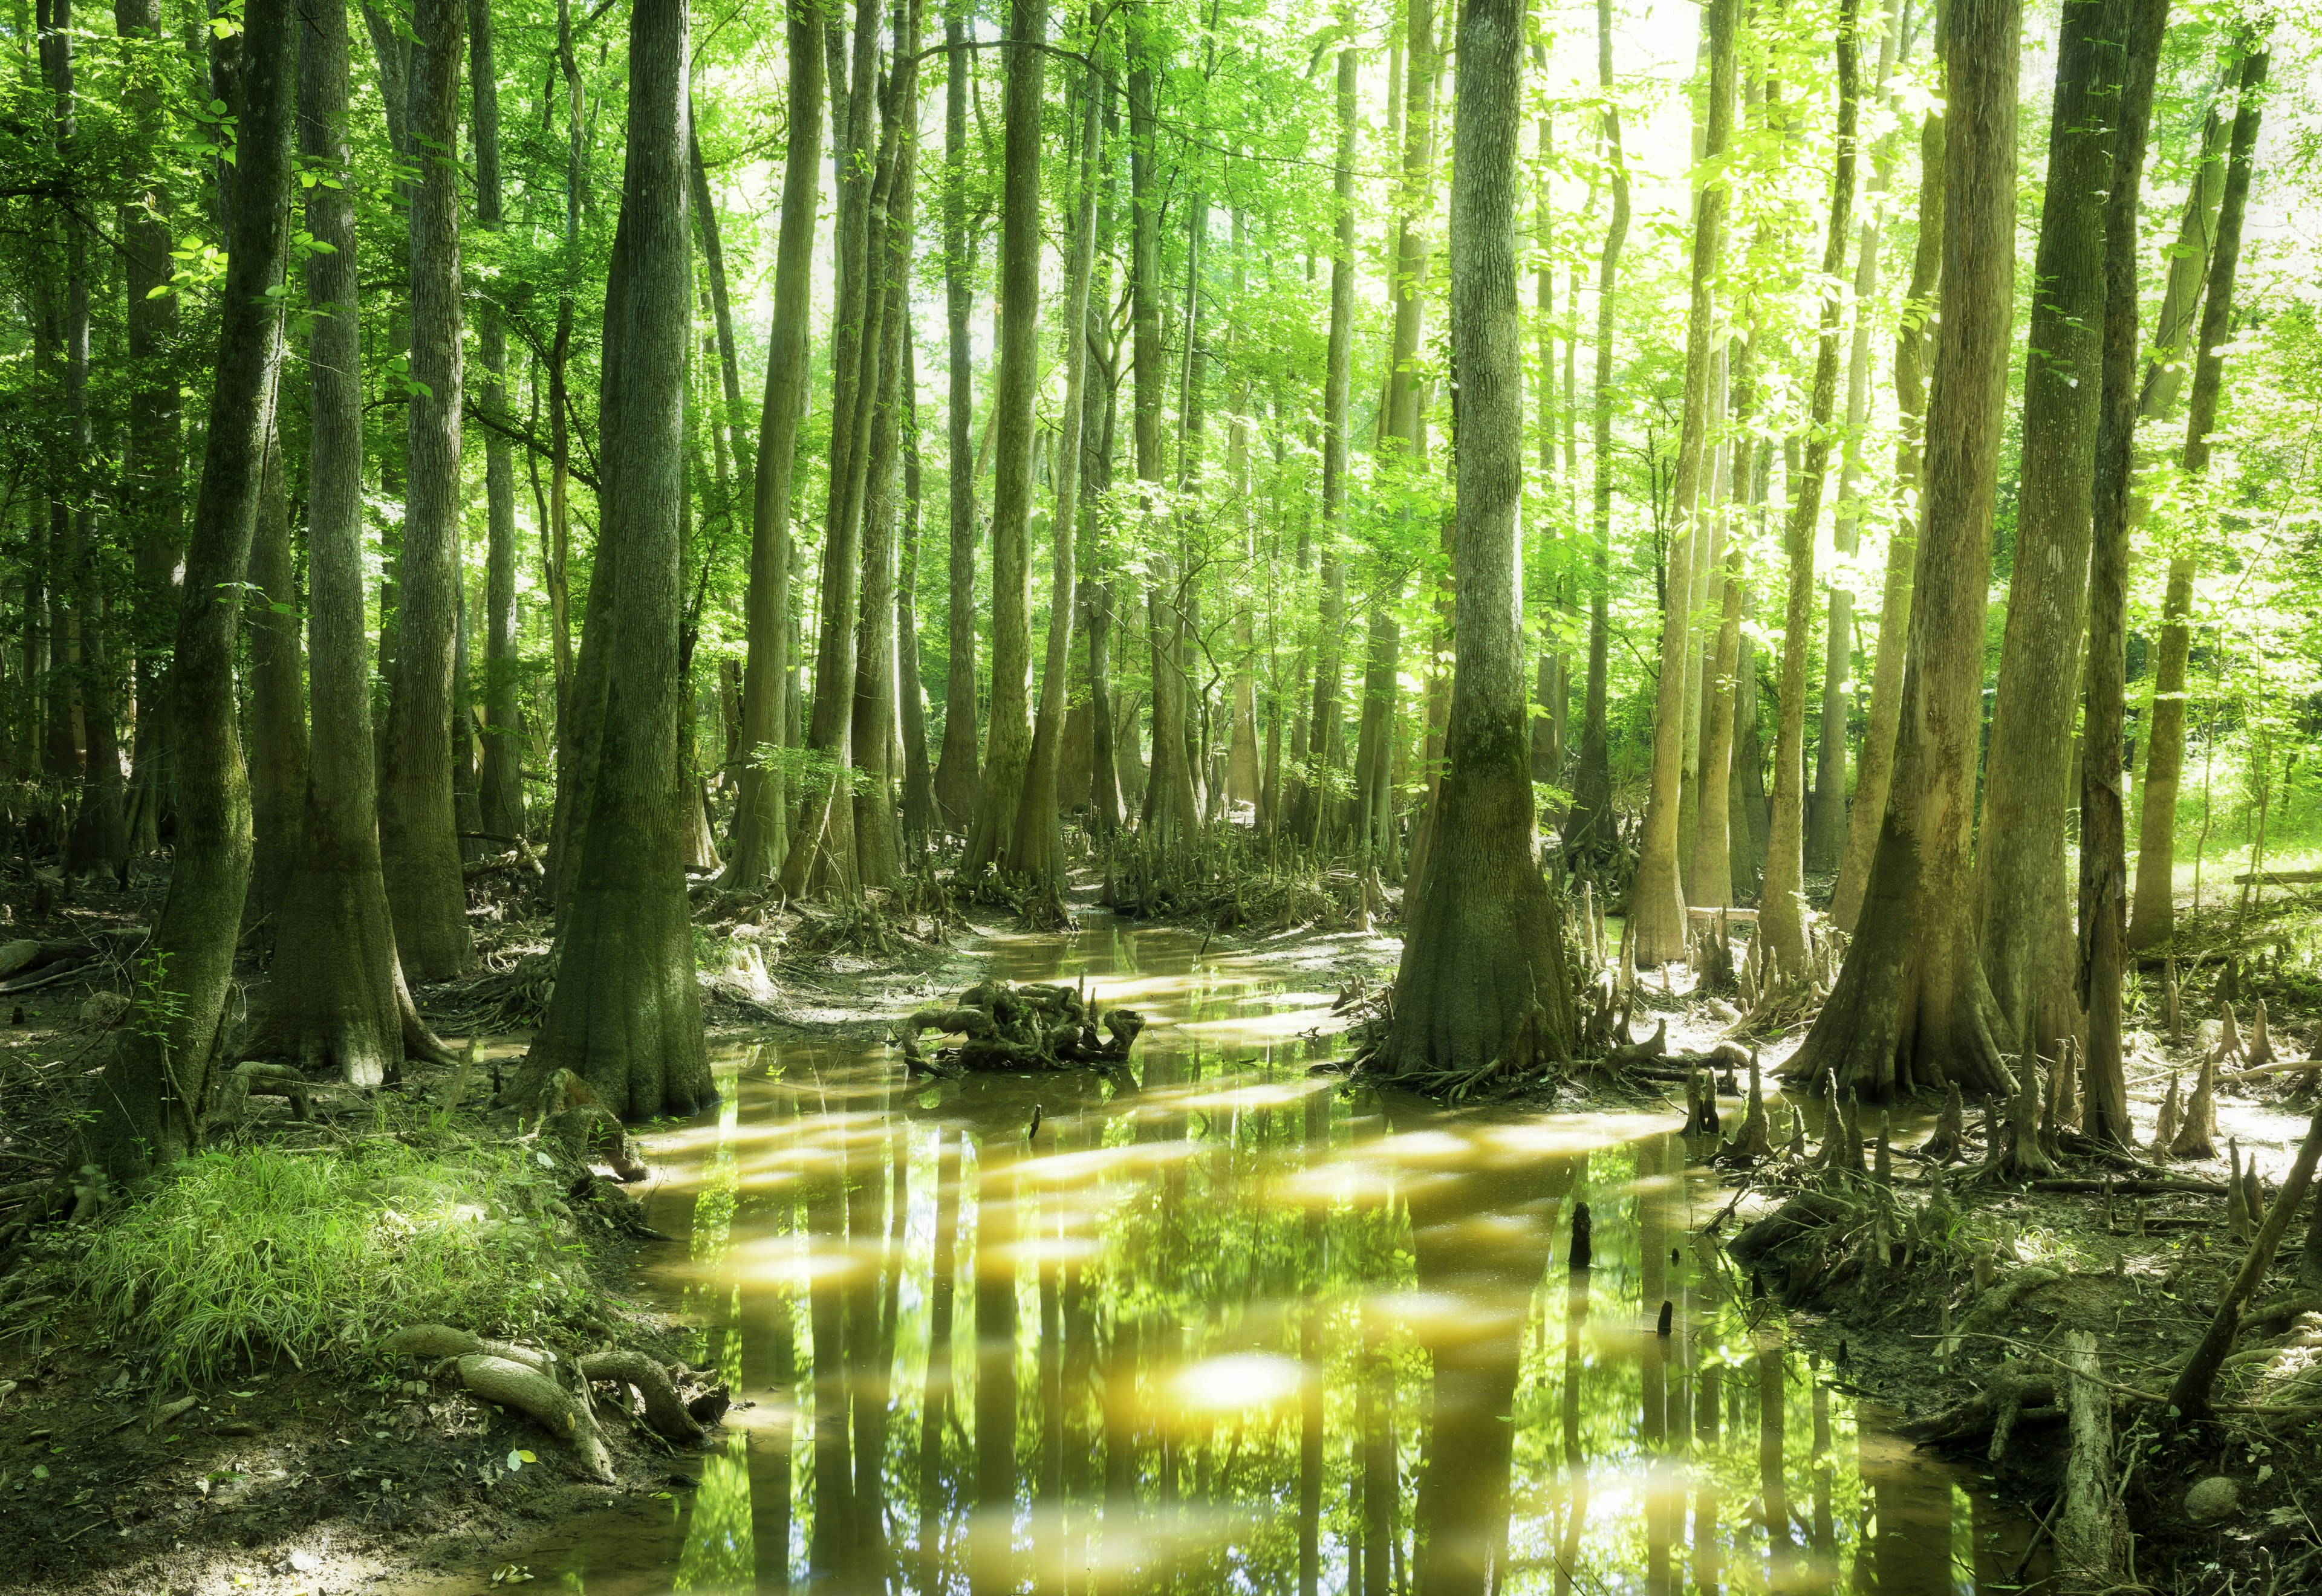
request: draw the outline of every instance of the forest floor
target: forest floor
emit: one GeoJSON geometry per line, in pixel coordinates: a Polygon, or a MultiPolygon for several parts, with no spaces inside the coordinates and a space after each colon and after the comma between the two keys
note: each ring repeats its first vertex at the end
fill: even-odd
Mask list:
{"type": "MultiPolygon", "coordinates": [[[[371,1356],[301,1368],[276,1359],[194,1391],[104,1332],[38,1265],[78,1245],[68,1226],[0,1269],[0,1590],[308,1594],[412,1582],[433,1570],[523,1569],[498,1555],[583,1512],[664,1513],[694,1477],[690,1461],[640,1427],[610,1426],[614,1483],[579,1479],[563,1445],[405,1361],[371,1356]]],[[[1914,1227],[1936,1187],[1915,1150],[1932,1120],[1915,1111],[1894,1120],[1891,1197],[1856,1196],[1847,1214],[1755,1255],[1752,1271],[1849,1387],[1909,1415],[1943,1445],[1984,1457],[2035,1516],[2050,1516],[2061,1477],[2065,1427],[2046,1378],[2065,1329],[2094,1330],[2105,1377],[2134,1391],[2157,1391],[2200,1333],[2243,1251],[2226,1217],[2225,1160],[2168,1160],[2161,1175],[2064,1156],[2056,1178],[2114,1190],[2057,1190],[1979,1181],[1977,1136],[1943,1185],[1946,1225],[1914,1227]],[[2015,1409],[1997,1450],[1989,1434],[2011,1391],[2015,1409]]],[[[2125,1496],[2137,1537],[2136,1589],[2217,1596],[2322,1588],[2322,1300],[2252,1329],[2221,1386],[2224,1422],[2177,1432],[2153,1401],[2123,1400],[2125,1496]],[[2208,1491],[2188,1514],[2188,1488],[2213,1477],[2235,1482],[2208,1491]]],[[[864,1040],[912,1006],[978,978],[983,935],[949,911],[874,920],[708,901],[701,905],[705,997],[715,1035],[864,1040]]],[[[77,965],[33,966],[0,997],[0,1215],[47,1185],[127,985],[128,949],[159,905],[156,881],[36,904],[13,882],[0,886],[0,937],[95,948],[77,965]]],[[[2266,998],[2276,1053],[2292,1058],[2322,1043],[2322,990],[2311,907],[2280,898],[2245,920],[2190,926],[2179,945],[2236,950],[2237,1008],[2266,998]]],[[[536,1021],[546,930],[486,907],[478,976],[420,993],[441,1034],[509,1035],[536,1021]]],[[[2134,1108],[2144,1136],[2172,1073],[2189,1086],[2201,1053],[2217,1044],[2226,962],[2216,953],[2182,972],[2183,1044],[2134,1028],[2134,1108]]],[[[2305,1126],[2312,1084],[2290,1072],[2219,1090],[2218,1125],[2272,1191],[2305,1126]]],[[[588,1263],[627,1344],[681,1366],[694,1341],[685,1327],[617,1300],[640,1243],[599,1226],[588,1263]]],[[[1731,1010],[1648,971],[1637,982],[1641,1018],[1668,1017],[1670,1050],[1704,1051],[1732,1028],[1731,1010]]],[[[373,1133],[392,1116],[323,1093],[312,1126],[268,1099],[247,1134],[292,1143],[373,1133]]],[[[1826,1178],[1778,1156],[1740,1176],[1729,1236],[1826,1178]]],[[[1311,963],[1308,937],[1268,937],[1254,928],[1219,937],[1220,950],[1311,963]]],[[[2258,1304],[2295,1303],[2300,1226],[2284,1245],[2258,1304]]],[[[441,1101],[441,1073],[420,1070],[381,1096],[418,1107],[441,1101]]],[[[1796,1026],[1760,1042],[1769,1072],[1804,1034],[1796,1026]]],[[[513,1129],[462,1109],[480,1135],[513,1129]]],[[[1730,1130],[1742,1105],[1730,1094],[1719,1105],[1730,1130]]],[[[1680,1090],[1641,1080],[1633,1094],[1680,1090]]]]}

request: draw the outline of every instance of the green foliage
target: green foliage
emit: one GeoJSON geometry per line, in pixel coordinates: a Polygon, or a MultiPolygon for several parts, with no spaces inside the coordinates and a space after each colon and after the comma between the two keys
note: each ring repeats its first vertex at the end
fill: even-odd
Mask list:
{"type": "Polygon", "coordinates": [[[553,1178],[528,1147],[478,1145],[438,1158],[385,1137],[344,1148],[292,1149],[265,1145],[206,1152],[184,1163],[146,1199],[107,1218],[69,1277],[106,1332],[143,1347],[164,1379],[197,1383],[275,1356],[298,1363],[359,1357],[367,1342],[404,1324],[440,1320],[496,1336],[537,1333],[556,1323],[593,1318],[581,1245],[571,1236],[553,1178]]]}

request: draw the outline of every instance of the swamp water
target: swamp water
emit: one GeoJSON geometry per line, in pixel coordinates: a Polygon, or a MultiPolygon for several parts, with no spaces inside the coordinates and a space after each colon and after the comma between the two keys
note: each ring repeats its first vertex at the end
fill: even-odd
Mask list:
{"type": "Polygon", "coordinates": [[[666,1591],[1211,1592],[1872,1592],[1901,1596],[2016,1590],[2030,1528],[1977,1481],[1915,1454],[1786,1336],[1783,1318],[1697,1230],[1724,1199],[1687,1161],[1674,1114],[1440,1110],[1308,1072],[1344,1043],[1323,1035],[1337,980],[1093,915],[1076,935],[996,940],[992,972],[1010,980],[1088,980],[1101,1001],[1146,1012],[1130,1087],[1081,1074],[909,1084],[893,1048],[770,1042],[722,1058],[719,1111],[646,1142],[663,1180],[647,1199],[650,1221],[682,1242],[648,1275],[648,1293],[704,1327],[705,1349],[741,1400],[693,1485],[565,1524],[516,1555],[544,1587],[616,1596],[666,1591]],[[1585,1202],[1594,1223],[1591,1268],[1569,1268],[1572,1217],[1585,1202]]]}

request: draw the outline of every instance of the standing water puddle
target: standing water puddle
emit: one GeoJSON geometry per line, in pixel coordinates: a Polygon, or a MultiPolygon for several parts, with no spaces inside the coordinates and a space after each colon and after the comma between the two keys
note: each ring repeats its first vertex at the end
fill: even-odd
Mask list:
{"type": "Polygon", "coordinates": [[[1195,938],[1096,917],[1077,935],[998,941],[992,971],[1013,980],[1088,979],[1102,1002],[1145,1010],[1132,1088],[1077,1075],[907,1084],[893,1050],[784,1043],[738,1049],[719,1062],[720,1111],[647,1144],[667,1177],[649,1199],[650,1221],[684,1242],[649,1273],[649,1294],[706,1327],[706,1352],[742,1400],[693,1488],[570,1523],[521,1554],[543,1585],[602,1595],[787,1590],[1079,1593],[1251,1591],[1642,1593],[1875,1591],[1888,1596],[2015,1590],[2029,1527],[1978,1482],[1915,1454],[1822,1372],[1697,1229],[1723,1199],[1686,1164],[1672,1114],[1443,1111],[1307,1073],[1330,1053],[1328,977],[1300,991],[1262,961],[1201,954],[1195,938]],[[1569,1269],[1569,1225],[1580,1202],[1593,1216],[1593,1268],[1569,1269]]]}

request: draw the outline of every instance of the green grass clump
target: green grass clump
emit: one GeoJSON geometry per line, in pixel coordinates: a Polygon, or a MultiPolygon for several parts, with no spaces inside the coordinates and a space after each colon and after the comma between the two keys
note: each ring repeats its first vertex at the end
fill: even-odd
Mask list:
{"type": "Polygon", "coordinates": [[[502,1337],[539,1332],[559,1323],[600,1318],[558,1189],[528,1148],[464,1145],[441,1157],[424,1154],[398,1141],[379,1138],[341,1148],[288,1150],[261,1145],[202,1153],[160,1182],[150,1197],[109,1217],[72,1269],[72,1281],[107,1332],[150,1353],[161,1377],[191,1384],[276,1355],[304,1364],[354,1355],[378,1336],[408,1323],[442,1322],[502,1337]]]}

